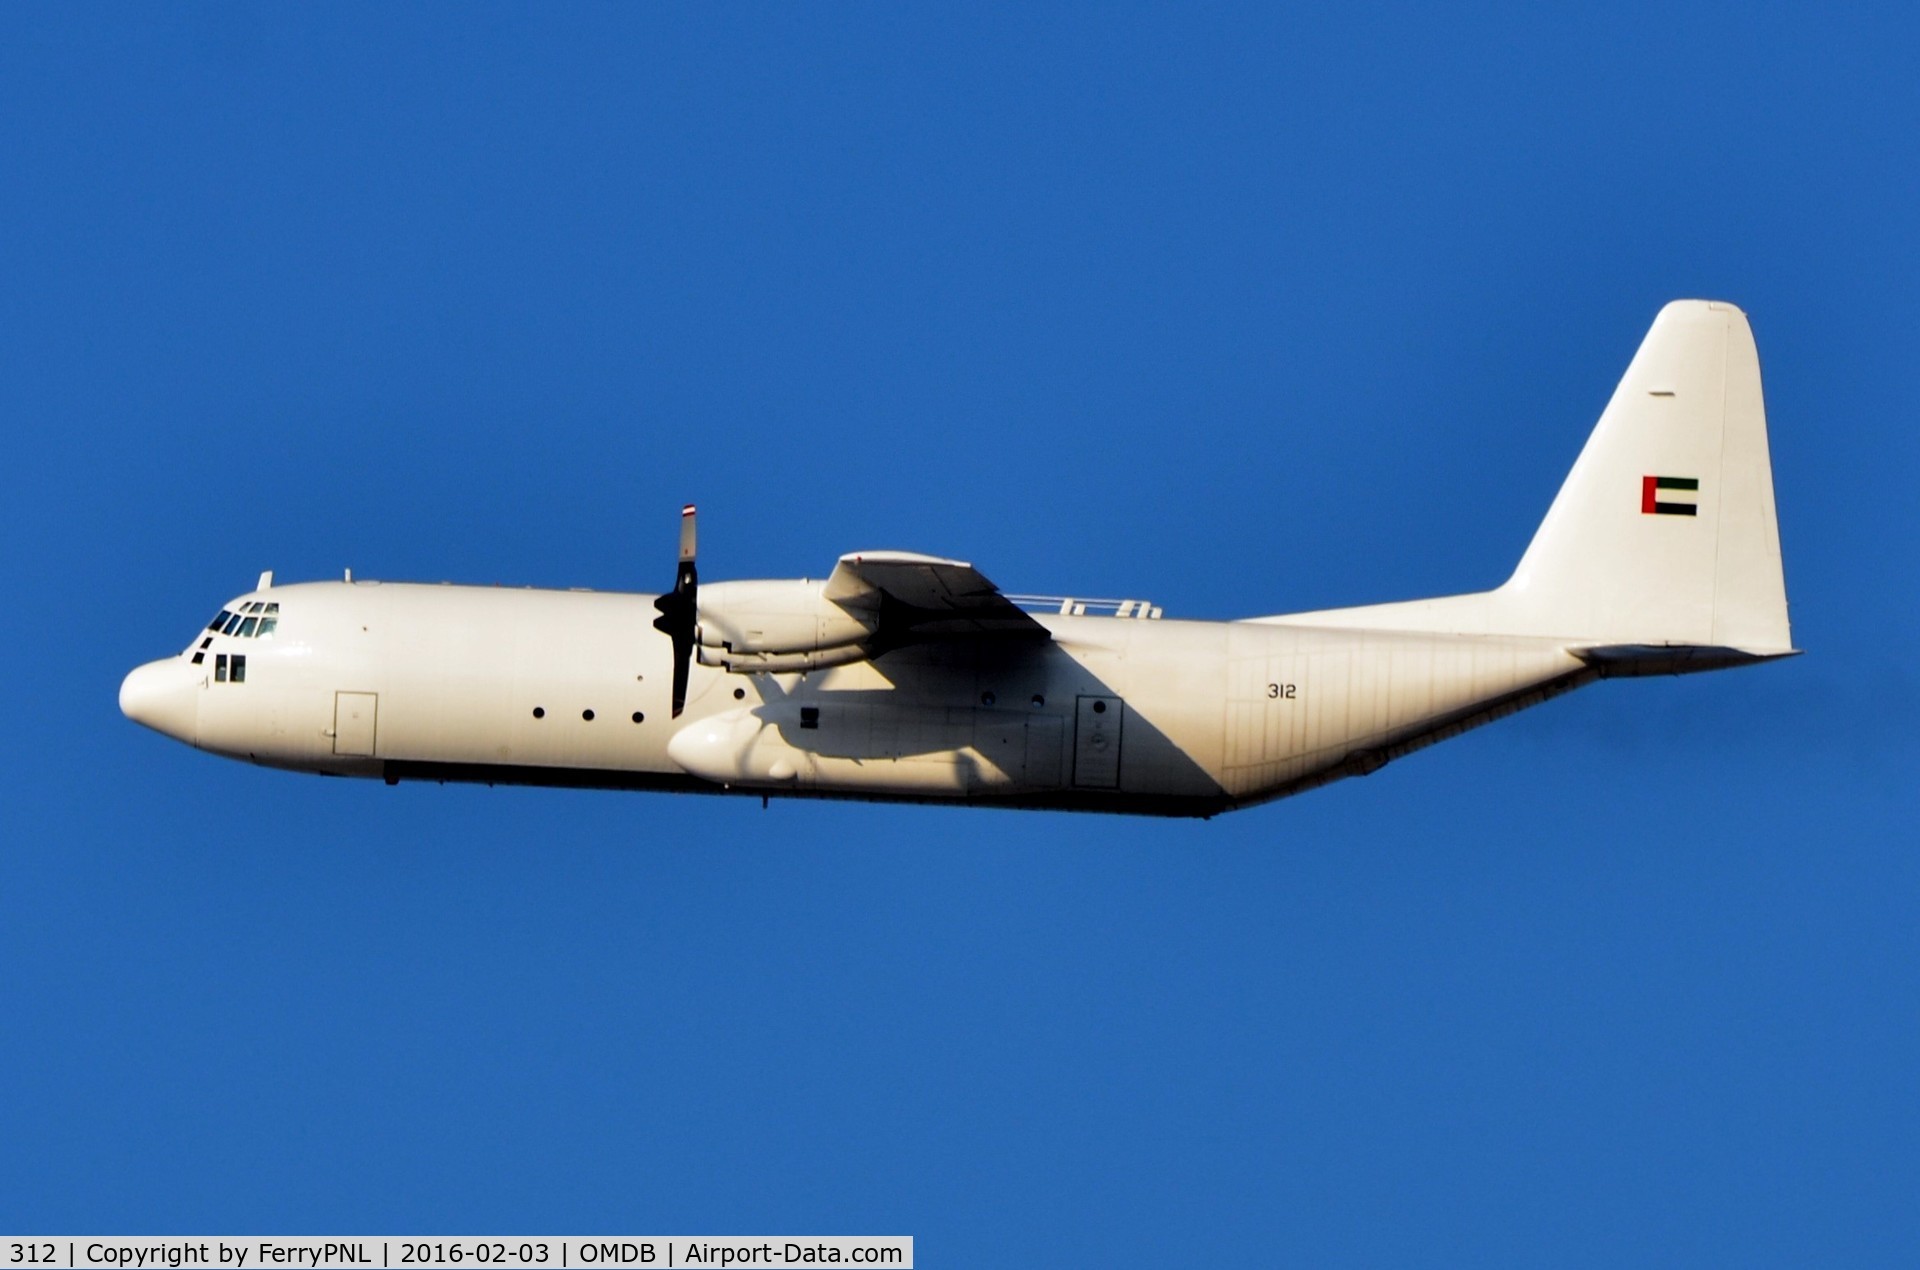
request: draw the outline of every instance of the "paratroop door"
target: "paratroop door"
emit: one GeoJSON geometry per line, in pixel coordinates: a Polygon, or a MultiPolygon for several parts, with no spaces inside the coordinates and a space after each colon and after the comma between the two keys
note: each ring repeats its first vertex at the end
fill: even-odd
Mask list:
{"type": "Polygon", "coordinates": [[[1102,789],[1118,788],[1124,703],[1116,697],[1081,696],[1077,700],[1073,783],[1076,787],[1102,789]]]}

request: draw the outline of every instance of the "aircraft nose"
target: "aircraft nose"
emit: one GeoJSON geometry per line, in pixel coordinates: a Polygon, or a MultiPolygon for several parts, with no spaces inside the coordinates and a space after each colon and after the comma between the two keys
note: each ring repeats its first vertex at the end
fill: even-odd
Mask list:
{"type": "Polygon", "coordinates": [[[139,665],[125,677],[119,693],[119,707],[129,719],[188,744],[196,744],[199,679],[187,665],[175,660],[162,660],[139,665]]]}

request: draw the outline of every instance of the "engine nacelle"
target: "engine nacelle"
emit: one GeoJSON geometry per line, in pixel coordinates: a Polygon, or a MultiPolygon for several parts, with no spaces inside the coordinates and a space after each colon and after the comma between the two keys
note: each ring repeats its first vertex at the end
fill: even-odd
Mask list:
{"type": "Polygon", "coordinates": [[[733,670],[802,670],[859,660],[859,645],[872,636],[878,624],[878,609],[842,605],[824,596],[825,581],[789,580],[750,580],[713,583],[699,587],[696,634],[702,665],[724,665],[733,670]]]}
{"type": "Polygon", "coordinates": [[[739,653],[704,647],[696,649],[696,659],[700,665],[722,669],[737,674],[772,673],[802,673],[848,664],[866,659],[867,651],[859,643],[802,653],[739,653]]]}

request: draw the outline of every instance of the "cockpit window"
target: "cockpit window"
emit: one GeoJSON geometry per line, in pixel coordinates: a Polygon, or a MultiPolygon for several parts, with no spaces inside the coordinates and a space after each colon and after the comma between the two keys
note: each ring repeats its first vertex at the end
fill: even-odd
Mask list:
{"type": "MultiPolygon", "coordinates": [[[[279,602],[236,602],[231,609],[223,608],[205,630],[213,634],[241,638],[272,638],[278,626],[279,602]]],[[[205,650],[210,642],[211,638],[199,644],[200,649],[205,650]]]]}

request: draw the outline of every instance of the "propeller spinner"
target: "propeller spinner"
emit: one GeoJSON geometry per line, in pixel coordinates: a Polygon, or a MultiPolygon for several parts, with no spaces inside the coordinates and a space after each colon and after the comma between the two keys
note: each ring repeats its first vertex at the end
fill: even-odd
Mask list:
{"type": "Polygon", "coordinates": [[[654,628],[670,636],[674,658],[671,698],[671,716],[678,717],[685,707],[697,612],[696,507],[690,503],[682,508],[678,567],[673,591],[655,598],[654,605],[661,615],[653,622],[654,628]]]}

